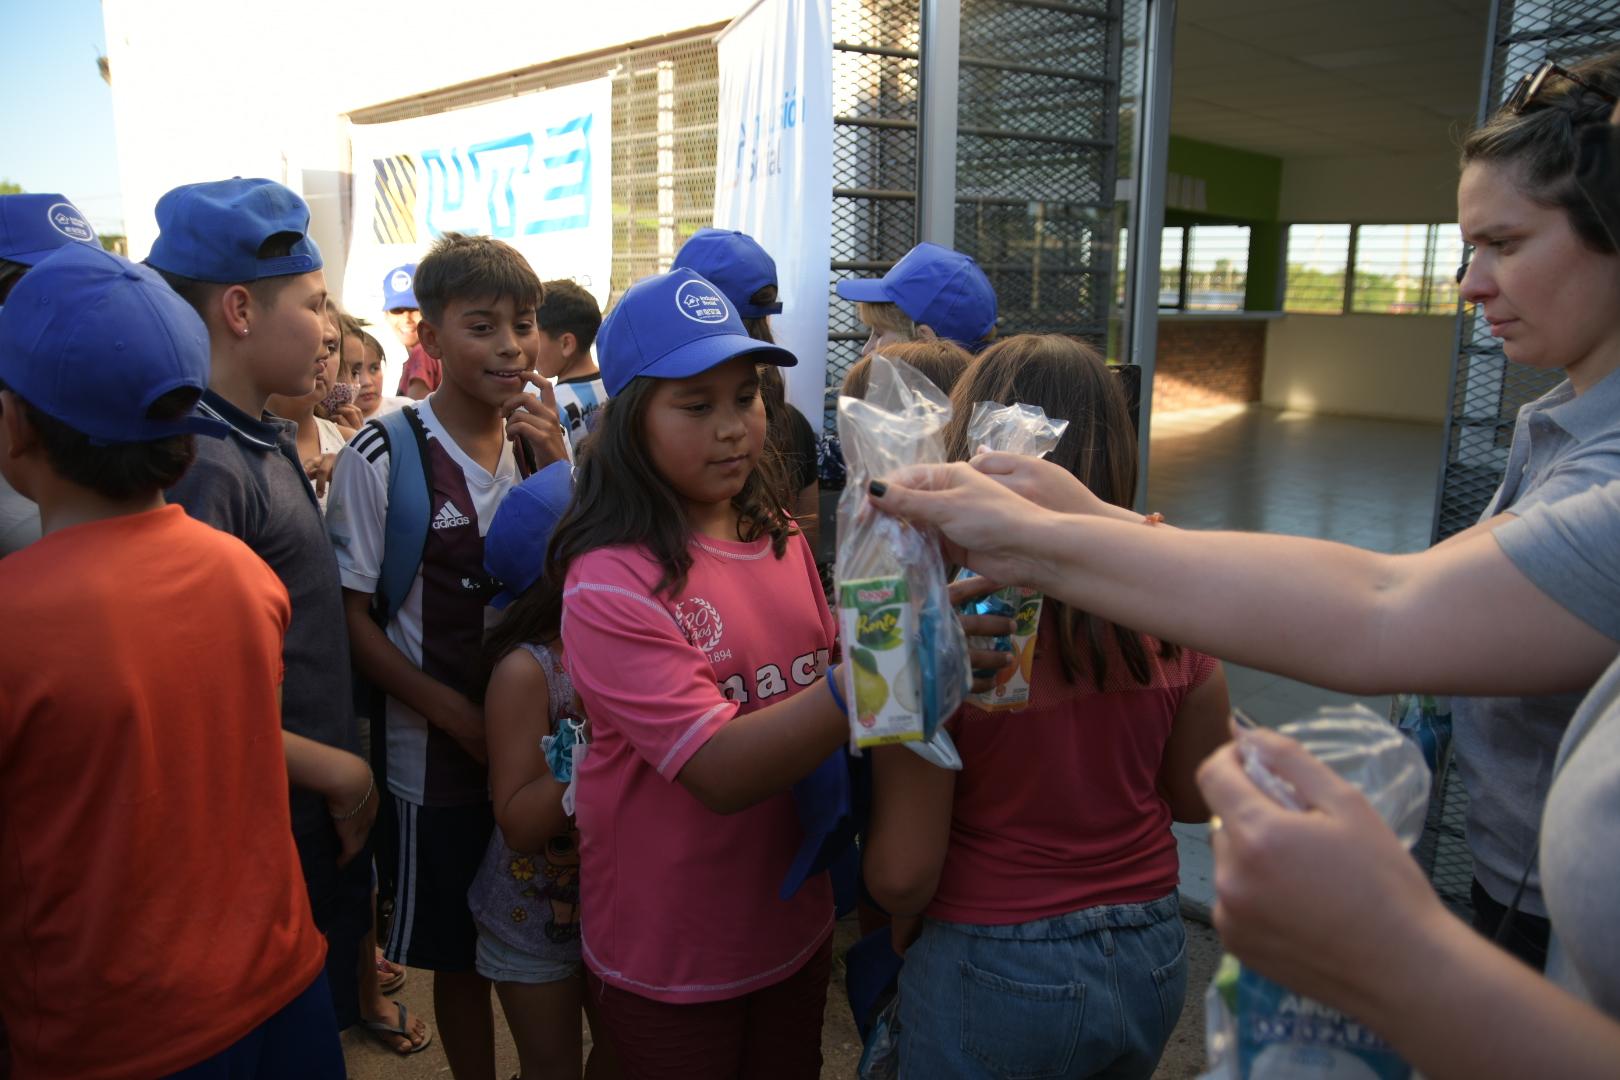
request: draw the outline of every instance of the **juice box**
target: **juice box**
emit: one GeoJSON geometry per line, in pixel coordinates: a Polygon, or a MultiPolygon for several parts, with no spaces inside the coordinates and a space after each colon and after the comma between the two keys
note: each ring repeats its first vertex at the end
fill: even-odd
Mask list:
{"type": "Polygon", "coordinates": [[[845,695],[852,708],[851,731],[856,747],[923,740],[924,732],[920,673],[914,657],[917,626],[907,578],[899,575],[858,579],[842,583],[839,596],[841,638],[846,648],[845,695]]]}
{"type": "MultiPolygon", "coordinates": [[[[997,670],[995,686],[988,692],[970,695],[968,700],[978,707],[990,711],[1023,709],[1030,701],[1032,669],[1043,598],[1039,591],[1019,586],[1008,586],[968,604],[967,613],[993,615],[1015,619],[1016,627],[1014,633],[991,638],[977,637],[970,639],[970,646],[976,649],[992,649],[1015,654],[1017,663],[997,670]]],[[[958,576],[958,581],[978,575],[964,569],[958,576]]]]}

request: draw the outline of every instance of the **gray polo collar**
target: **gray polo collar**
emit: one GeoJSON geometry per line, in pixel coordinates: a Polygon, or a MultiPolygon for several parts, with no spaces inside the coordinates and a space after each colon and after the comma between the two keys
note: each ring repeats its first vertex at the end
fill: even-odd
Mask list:
{"type": "Polygon", "coordinates": [[[1548,397],[1557,395],[1559,399],[1550,403],[1540,411],[1577,441],[1583,441],[1616,429],[1620,424],[1620,369],[1601,380],[1584,394],[1576,396],[1568,380],[1559,385],[1548,397]]]}

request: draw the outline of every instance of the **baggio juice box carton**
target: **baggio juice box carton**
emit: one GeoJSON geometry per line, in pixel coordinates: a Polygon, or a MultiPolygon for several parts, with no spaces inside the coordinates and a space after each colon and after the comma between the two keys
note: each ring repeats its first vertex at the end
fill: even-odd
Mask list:
{"type": "Polygon", "coordinates": [[[916,614],[905,575],[853,579],[842,584],[839,597],[841,636],[847,650],[845,693],[855,712],[854,742],[859,747],[923,740],[924,736],[921,675],[911,644],[916,640],[916,614]]]}

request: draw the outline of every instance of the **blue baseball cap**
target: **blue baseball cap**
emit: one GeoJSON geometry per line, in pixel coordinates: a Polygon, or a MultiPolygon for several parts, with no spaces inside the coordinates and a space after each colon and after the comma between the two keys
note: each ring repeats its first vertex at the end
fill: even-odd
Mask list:
{"type": "Polygon", "coordinates": [[[498,609],[503,609],[541,578],[551,535],[570,503],[573,490],[573,469],[567,461],[556,461],[516,485],[500,503],[484,539],[484,565],[487,572],[503,585],[503,590],[490,603],[498,609]]]}
{"type": "Polygon", "coordinates": [[[776,265],[771,256],[751,237],[741,232],[714,228],[701,228],[685,243],[675,257],[674,266],[694,270],[721,290],[742,318],[761,318],[782,312],[781,302],[764,305],[751,304],[749,299],[764,287],[777,285],[776,265]]]}
{"type": "Polygon", "coordinates": [[[417,267],[417,263],[408,263],[392,269],[385,277],[383,285],[384,295],[384,310],[389,312],[405,309],[419,309],[419,305],[414,293],[414,278],[417,267]]]}
{"type": "Polygon", "coordinates": [[[755,361],[783,366],[796,366],[797,360],[788,350],[749,337],[736,311],[721,290],[694,271],[684,268],[642,279],[629,288],[603,322],[595,342],[605,388],[610,396],[620,393],[635,377],[682,378],[695,375],[741,355],[751,355],[755,361]]]}
{"type": "Polygon", "coordinates": [[[154,209],[160,232],[146,261],[160,270],[191,279],[222,284],[234,284],[310,272],[323,267],[322,255],[308,233],[310,211],[303,198],[284,186],[268,179],[236,179],[185,185],[173,189],[160,198],[154,209]],[[268,238],[283,233],[300,234],[287,257],[260,259],[257,253],[268,238]]]}
{"type": "Polygon", "coordinates": [[[880,279],[847,279],[837,284],[836,295],[848,301],[896,304],[915,324],[929,326],[937,336],[970,346],[985,339],[997,323],[997,299],[989,281],[971,257],[926,241],[915,246],[880,279]]]}
{"type": "Polygon", "coordinates": [[[77,208],[61,194],[16,194],[0,196],[0,259],[31,266],[59,248],[77,242],[99,246],[97,234],[77,208]]]}
{"type": "Polygon", "coordinates": [[[158,397],[180,388],[206,389],[210,371],[209,335],[200,316],[153,271],[93,245],[69,243],[44,258],[18,282],[0,313],[0,380],[36,408],[100,444],[140,443],[188,433],[224,436],[229,430],[224,423],[195,414],[162,420],[148,418],[147,411],[158,397]]]}

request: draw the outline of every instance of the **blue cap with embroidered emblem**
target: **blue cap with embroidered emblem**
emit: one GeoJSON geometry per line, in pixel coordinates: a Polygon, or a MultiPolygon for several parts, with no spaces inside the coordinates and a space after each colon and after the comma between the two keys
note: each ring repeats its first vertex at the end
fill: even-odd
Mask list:
{"type": "Polygon", "coordinates": [[[61,194],[16,194],[0,196],[0,259],[30,267],[57,249],[75,242],[98,245],[97,234],[77,208],[61,194]]]}
{"type": "Polygon", "coordinates": [[[751,237],[741,232],[714,228],[701,228],[687,241],[676,255],[674,262],[676,267],[694,270],[721,290],[742,318],[761,318],[783,312],[782,303],[754,304],[751,298],[765,287],[778,285],[776,264],[770,255],[751,237]]]}
{"type": "Polygon", "coordinates": [[[152,266],[175,275],[210,283],[235,284],[311,272],[323,266],[322,255],[308,233],[310,210],[303,199],[288,188],[269,179],[234,179],[185,185],[173,189],[160,198],[154,210],[160,231],[146,261],[152,266]],[[269,238],[288,232],[297,236],[286,256],[261,258],[258,253],[269,238]]]}
{"type": "Polygon", "coordinates": [[[383,285],[384,293],[383,310],[390,312],[420,308],[414,293],[414,278],[417,267],[417,263],[408,263],[395,268],[385,276],[383,285]]]}
{"type": "Polygon", "coordinates": [[[225,424],[193,413],[159,420],[147,415],[158,398],[180,388],[206,390],[210,371],[209,335],[200,316],[153,271],[89,244],[69,244],[46,256],[16,285],[0,313],[0,381],[37,409],[102,445],[147,442],[188,433],[223,436],[228,430],[225,424]]]}
{"type": "Polygon", "coordinates": [[[919,243],[879,279],[845,279],[836,285],[837,296],[849,301],[896,304],[915,324],[928,326],[938,336],[970,347],[985,339],[994,327],[997,319],[997,298],[986,276],[971,257],[930,242],[919,243]]]}
{"type": "Polygon", "coordinates": [[[618,394],[636,377],[683,378],[696,375],[738,356],[750,355],[755,361],[793,367],[798,362],[789,350],[749,337],[739,317],[721,290],[692,270],[684,268],[646,278],[631,286],[603,322],[595,342],[604,385],[610,396],[618,394]]]}
{"type": "Polygon", "coordinates": [[[486,571],[504,587],[490,603],[498,609],[503,609],[536,582],[542,574],[551,535],[571,501],[573,488],[573,469],[567,461],[556,461],[516,485],[502,500],[484,538],[484,564],[486,571]]]}

